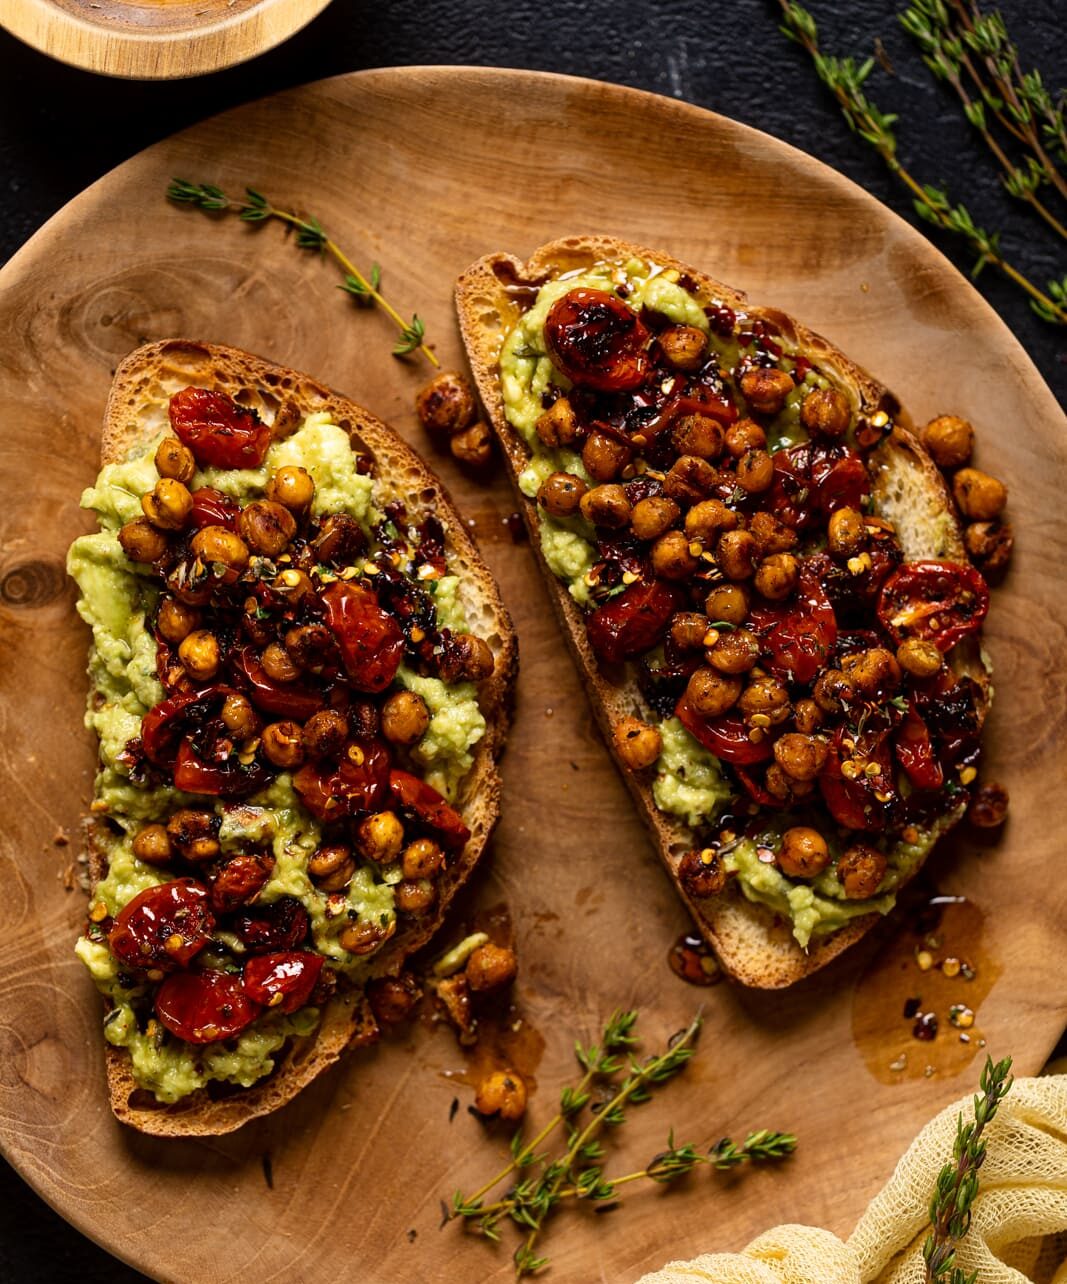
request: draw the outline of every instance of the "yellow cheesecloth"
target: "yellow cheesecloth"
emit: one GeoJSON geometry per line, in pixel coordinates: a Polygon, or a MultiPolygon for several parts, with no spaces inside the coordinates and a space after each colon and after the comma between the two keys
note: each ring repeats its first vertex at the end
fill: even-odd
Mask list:
{"type": "MultiPolygon", "coordinates": [[[[689,1262],[671,1261],[661,1270],[643,1276],[639,1284],[923,1284],[926,1274],[921,1250],[928,1230],[928,1206],[938,1173],[952,1153],[959,1113],[972,1118],[972,1096],[940,1112],[918,1135],[881,1192],[874,1198],[846,1243],[824,1230],[792,1224],[766,1231],[739,1253],[705,1254],[689,1262]]],[[[970,1231],[958,1248],[957,1263],[965,1272],[978,1271],[979,1284],[1067,1284],[1067,1074],[1016,1080],[984,1134],[988,1144],[970,1231]]]]}

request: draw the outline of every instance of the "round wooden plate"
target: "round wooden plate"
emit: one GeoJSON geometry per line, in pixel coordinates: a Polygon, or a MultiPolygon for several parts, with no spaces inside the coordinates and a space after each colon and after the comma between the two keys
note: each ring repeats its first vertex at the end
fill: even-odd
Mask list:
{"type": "Polygon", "coordinates": [[[979,979],[956,992],[962,1001],[984,993],[971,1045],[946,1024],[934,1045],[914,1042],[900,1006],[928,986],[910,961],[917,939],[900,915],[815,979],[781,995],[692,989],[667,970],[666,954],[687,922],[598,739],[527,549],[511,543],[504,521],[515,505],[501,477],[473,483],[446,458],[433,461],[472,520],[518,625],[522,656],[517,715],[504,765],[505,813],[471,899],[482,906],[506,905],[517,928],[526,1069],[534,1069],[533,1123],[546,1118],[573,1069],[573,1039],[591,1040],[613,1007],[638,1005],[650,1044],[658,1045],[703,1003],[707,1021],[698,1061],[623,1130],[620,1172],[660,1150],[668,1132],[701,1143],[762,1126],[796,1131],[801,1150],[785,1168],[727,1180],[703,1170],[676,1191],[637,1190],[606,1220],[581,1209],[561,1217],[547,1239],[554,1281],[625,1280],[671,1257],[736,1246],[775,1221],[810,1221],[846,1233],[921,1123],[977,1080],[978,1032],[1022,1074],[1037,1072],[1062,1029],[1067,987],[1063,958],[1067,901],[1058,837],[1067,823],[1063,762],[1066,699],[1059,671],[1067,619],[1058,564],[1067,544],[1065,421],[1024,352],[982,299],[921,236],[836,173],[767,136],[680,103],[580,80],[489,70],[404,69],[351,75],[292,91],[211,120],[138,156],[93,186],[51,221],[0,274],[0,453],[4,493],[0,571],[3,810],[0,828],[0,1136],[5,1154],[33,1186],[79,1228],[148,1273],[167,1280],[508,1280],[509,1253],[439,1222],[439,1199],[488,1175],[507,1142],[466,1114],[465,1060],[448,1030],[420,1026],[351,1059],[278,1115],[214,1142],[160,1142],[120,1129],[104,1102],[99,1001],[72,951],[85,900],[63,882],[90,792],[94,747],[81,727],[86,639],[62,565],[68,541],[89,524],[76,499],[96,473],[100,416],[114,364],[142,340],[181,335],[240,345],[319,376],[375,410],[421,447],[411,402],[429,367],[389,356],[394,335],[383,315],[354,310],[330,265],[296,249],[275,226],[258,229],[168,205],[163,189],[174,174],[307,206],[364,265],[380,260],[386,291],[404,314],[417,309],[446,367],[463,360],[450,302],[453,278],[473,258],[493,248],[525,253],[558,234],[604,231],[668,250],[807,320],[896,390],[917,420],[951,410],[977,422],[981,464],[1009,481],[1019,549],[1007,586],[997,593],[987,632],[999,690],[988,733],[988,773],[1012,789],[1012,820],[999,843],[964,835],[931,864],[938,886],[973,898],[966,936],[943,942],[978,962],[979,979]],[[907,1067],[888,1070],[902,1047],[907,1067]]]}

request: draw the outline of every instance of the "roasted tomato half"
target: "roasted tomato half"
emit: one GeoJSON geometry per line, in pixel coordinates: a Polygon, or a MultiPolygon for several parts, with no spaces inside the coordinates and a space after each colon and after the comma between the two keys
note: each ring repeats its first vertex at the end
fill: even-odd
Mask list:
{"type": "Polygon", "coordinates": [[[774,479],[768,498],[771,511],[786,525],[801,532],[824,520],[841,507],[859,508],[870,489],[870,480],[861,457],[849,448],[805,442],[776,452],[773,457],[774,479]]]}
{"type": "Polygon", "coordinates": [[[192,492],[192,525],[198,529],[214,525],[221,526],[235,531],[241,505],[213,487],[202,487],[192,492]]]}
{"type": "Polygon", "coordinates": [[[297,899],[283,896],[277,902],[236,913],[231,920],[232,929],[240,939],[249,953],[260,954],[276,951],[294,950],[306,940],[309,928],[308,913],[297,899]]]}
{"type": "Polygon", "coordinates": [[[211,466],[226,469],[256,468],[262,465],[271,441],[271,428],[261,421],[256,413],[220,393],[195,387],[188,387],[172,396],[169,406],[170,421],[175,434],[191,450],[200,467],[211,466]]]}
{"type": "Polygon", "coordinates": [[[381,692],[392,683],[403,657],[405,640],[397,620],[381,607],[376,594],[355,584],[339,580],[329,586],[322,595],[327,625],[337,639],[345,667],[352,685],[361,691],[369,693],[381,692]]]}
{"type": "Polygon", "coordinates": [[[935,751],[927,725],[914,708],[910,708],[895,736],[894,748],[897,759],[912,783],[918,790],[939,790],[944,782],[944,773],[935,751]]]}
{"type": "Polygon", "coordinates": [[[179,1039],[192,1044],[206,1044],[230,1038],[244,1030],[258,1015],[260,1008],[243,990],[241,976],[214,970],[180,972],[166,979],[160,987],[155,1000],[156,1015],[164,1027],[179,1039]]]}
{"type": "Polygon", "coordinates": [[[308,810],[320,821],[337,820],[360,812],[376,810],[385,801],[390,779],[390,757],[387,747],[379,740],[367,739],[348,743],[338,762],[308,763],[293,775],[292,785],[308,810]]]}
{"type": "Polygon", "coordinates": [[[962,638],[979,630],[989,608],[989,590],[982,576],[972,566],[943,561],[907,562],[890,576],[883,587],[878,604],[878,615],[884,627],[898,644],[912,636],[931,642],[944,653],[962,638]]]}
{"type": "Polygon", "coordinates": [[[247,961],[244,968],[243,981],[245,993],[255,1002],[269,1008],[279,1008],[284,1013],[295,1012],[307,1004],[322,972],[323,960],[322,955],[301,951],[287,951],[259,955],[247,961]]]}
{"type": "Polygon", "coordinates": [[[722,761],[734,765],[749,765],[768,760],[773,754],[772,742],[765,735],[755,742],[749,738],[749,731],[739,713],[731,712],[712,718],[705,718],[695,712],[684,697],[677,704],[675,712],[681,723],[700,744],[722,761]]]}
{"type": "Polygon", "coordinates": [[[116,916],[108,938],[110,950],[121,962],[136,968],[169,970],[186,966],[207,943],[215,926],[215,920],[210,910],[208,892],[202,884],[188,878],[173,880],[145,890],[132,899],[116,916]]]}
{"type": "Polygon", "coordinates": [[[576,288],[559,298],[549,309],[544,328],[546,343],[554,363],[575,384],[598,391],[617,392],[636,388],[644,381],[649,367],[648,348],[652,335],[634,311],[614,295],[598,289],[576,288]]]}
{"type": "Polygon", "coordinates": [[[213,714],[216,705],[220,704],[228,689],[220,686],[211,686],[195,692],[181,693],[163,700],[144,715],[141,726],[141,739],[145,755],[156,767],[173,768],[183,737],[193,728],[201,725],[213,714]]]}
{"type": "Polygon", "coordinates": [[[445,846],[454,850],[462,848],[471,836],[471,832],[455,809],[434,789],[419,778],[404,771],[394,769],[389,774],[389,789],[401,810],[410,811],[418,821],[435,831],[445,846]]]}
{"type": "Polygon", "coordinates": [[[179,747],[173,769],[173,781],[175,788],[185,792],[213,797],[234,798],[245,797],[265,787],[274,775],[257,757],[243,764],[227,738],[213,740],[211,729],[205,729],[198,738],[183,741],[179,747]],[[197,740],[202,740],[204,744],[198,749],[197,740]],[[202,756],[210,748],[207,756],[202,756]]]}
{"type": "Polygon", "coordinates": [[[684,603],[684,595],[679,588],[661,581],[634,584],[617,597],[594,611],[587,619],[587,637],[596,655],[603,663],[615,663],[639,657],[663,639],[673,614],[684,603]]]}
{"type": "Polygon", "coordinates": [[[856,735],[846,726],[840,726],[833,738],[825,766],[819,778],[820,789],[829,810],[838,823],[850,829],[878,832],[885,827],[896,792],[888,730],[872,731],[856,735]],[[869,766],[874,766],[877,770],[868,774],[869,766]]]}
{"type": "Polygon", "coordinates": [[[750,626],[760,639],[767,669],[779,677],[802,683],[811,682],[820,669],[826,665],[837,638],[837,624],[833,608],[813,566],[805,562],[800,569],[796,594],[792,603],[785,606],[756,606],[750,613],[750,626]]]}
{"type": "Polygon", "coordinates": [[[246,646],[232,660],[236,682],[247,692],[249,700],[262,712],[302,722],[324,707],[327,699],[323,693],[299,682],[277,682],[269,677],[254,649],[246,646]]]}

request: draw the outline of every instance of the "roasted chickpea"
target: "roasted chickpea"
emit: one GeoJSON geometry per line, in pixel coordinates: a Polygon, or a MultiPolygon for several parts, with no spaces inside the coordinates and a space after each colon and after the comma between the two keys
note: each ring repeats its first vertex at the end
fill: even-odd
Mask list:
{"type": "Polygon", "coordinates": [[[241,693],[231,692],[225,697],[220,714],[223,724],[234,738],[241,741],[250,739],[259,733],[261,722],[250,701],[241,693]]]}
{"type": "Polygon", "coordinates": [[[495,670],[495,660],[491,649],[486,641],[472,634],[461,633],[453,636],[443,652],[438,658],[438,675],[446,684],[462,681],[480,682],[490,677],[495,670]]]}
{"type": "Polygon", "coordinates": [[[178,657],[189,676],[198,682],[205,682],[214,677],[219,668],[221,656],[218,640],[210,630],[199,629],[191,632],[183,639],[178,648],[178,657]]]}
{"type": "Polygon", "coordinates": [[[658,758],[662,749],[662,739],[659,730],[633,716],[622,719],[613,729],[613,741],[619,757],[630,770],[642,770],[652,765],[658,758]]]}
{"type": "Polygon", "coordinates": [[[161,478],[156,484],[152,491],[144,495],[141,500],[142,511],[150,523],[161,530],[174,531],[183,529],[187,526],[192,514],[192,496],[184,484],[171,478],[161,478]]]}
{"type": "Polygon", "coordinates": [[[422,996],[422,991],[410,973],[403,973],[399,976],[390,976],[374,978],[367,984],[366,993],[374,1016],[379,1025],[398,1025],[411,1017],[422,996]]]}
{"type": "Polygon", "coordinates": [[[316,560],[325,564],[340,566],[350,565],[366,546],[366,537],[357,520],[346,514],[330,514],[321,524],[310,544],[311,551],[316,560]]]}
{"type": "Polygon", "coordinates": [[[851,419],[851,408],[847,397],[840,391],[834,388],[822,389],[816,388],[809,392],[802,402],[800,415],[802,423],[811,433],[829,438],[839,438],[847,432],[851,419]]]}
{"type": "Polygon", "coordinates": [[[847,678],[859,693],[866,696],[872,696],[898,690],[901,682],[901,668],[892,652],[883,647],[875,647],[843,658],[841,667],[847,678]]]}
{"type": "Polygon", "coordinates": [[[771,601],[781,601],[790,595],[796,587],[799,571],[799,563],[792,553],[779,553],[764,558],[757,568],[754,579],[754,586],[761,595],[771,601]]]}
{"type": "Polygon", "coordinates": [[[303,744],[302,729],[299,723],[289,720],[284,720],[266,726],[262,733],[261,745],[264,753],[271,763],[284,770],[294,769],[303,764],[305,757],[303,744]]]}
{"type": "Polygon", "coordinates": [[[825,717],[823,712],[814,700],[805,698],[797,701],[794,707],[794,725],[801,734],[810,735],[823,725],[825,717]]]}
{"type": "Polygon", "coordinates": [[[756,412],[768,415],[776,415],[783,409],[787,397],[794,387],[793,379],[787,372],[774,368],[755,367],[749,370],[743,375],[740,382],[741,392],[751,408],[756,412]]]}
{"type": "Polygon", "coordinates": [[[829,861],[829,851],[826,841],[818,831],[808,827],[798,826],[786,830],[782,837],[781,846],[777,856],[777,863],[782,872],[792,877],[813,878],[825,868],[829,861]]]}
{"type": "Polygon", "coordinates": [[[977,566],[983,573],[991,575],[1004,570],[1010,561],[1014,540],[1013,531],[1010,523],[999,521],[980,521],[969,524],[964,530],[964,543],[969,554],[977,566]]]}
{"type": "Polygon", "coordinates": [[[685,853],[678,867],[678,877],[686,894],[697,899],[703,899],[720,893],[724,890],[727,880],[727,873],[717,852],[712,848],[705,848],[701,850],[692,850],[685,853]]]}
{"type": "Polygon", "coordinates": [[[165,640],[172,645],[179,643],[191,632],[198,627],[201,621],[201,612],[196,609],[171,597],[165,597],[161,600],[157,614],[156,628],[165,640]]]}
{"type": "Polygon", "coordinates": [[[349,848],[343,845],[336,844],[319,847],[308,859],[307,868],[309,877],[323,890],[329,892],[339,891],[347,886],[355,872],[356,866],[349,848]]]}
{"type": "Polygon", "coordinates": [[[787,774],[777,762],[772,762],[767,768],[764,774],[764,785],[767,791],[782,802],[796,802],[808,796],[814,791],[815,781],[801,781],[787,774]]]}
{"type": "Polygon", "coordinates": [[[737,421],[727,429],[725,437],[726,449],[733,458],[739,459],[750,450],[765,448],[767,439],[764,429],[752,419],[744,418],[737,421]]]}
{"type": "Polygon", "coordinates": [[[747,590],[741,584],[723,584],[712,588],[705,599],[705,611],[708,619],[713,625],[719,621],[740,626],[747,618],[750,607],[750,598],[747,590]]]}
{"type": "Polygon", "coordinates": [[[917,678],[926,678],[934,675],[941,667],[943,659],[942,654],[932,642],[917,638],[908,638],[897,647],[896,658],[902,669],[917,678]]]}
{"type": "Polygon", "coordinates": [[[540,486],[537,495],[537,502],[551,516],[563,518],[575,516],[579,511],[582,498],[587,492],[587,486],[579,477],[567,472],[556,472],[549,475],[540,486]]]}
{"type": "Polygon", "coordinates": [[[738,516],[719,499],[713,498],[696,503],[686,514],[684,523],[686,535],[691,539],[706,541],[710,546],[721,532],[737,529],[738,516]]]}
{"type": "Polygon", "coordinates": [[[1009,805],[1009,796],[1007,790],[997,782],[987,782],[978,787],[969,805],[968,817],[973,824],[983,828],[994,828],[1004,823],[1009,805]]]}
{"type": "Polygon", "coordinates": [[[812,694],[814,701],[823,712],[829,714],[839,714],[844,711],[845,706],[856,699],[856,688],[848,677],[840,669],[828,669],[818,676],[813,687],[812,694]]]}
{"type": "Polygon", "coordinates": [[[334,709],[322,709],[311,715],[304,724],[302,735],[303,748],[308,756],[314,759],[335,759],[339,757],[348,739],[350,732],[348,720],[342,712],[334,709]]]}
{"type": "Polygon", "coordinates": [[[192,453],[178,438],[168,437],[161,440],[157,449],[154,459],[156,470],[161,478],[169,478],[187,484],[193,477],[196,470],[196,462],[192,453]]]}
{"type": "Polygon", "coordinates": [[[261,607],[258,599],[251,595],[243,602],[243,612],[241,618],[241,629],[248,639],[257,645],[262,646],[267,644],[273,636],[273,625],[265,610],[261,607]]]}
{"type": "Polygon", "coordinates": [[[212,813],[186,808],[182,808],[172,814],[166,825],[166,831],[171,843],[186,860],[195,863],[203,863],[213,859],[219,854],[220,846],[217,837],[218,826],[212,813]]]}
{"type": "Polygon", "coordinates": [[[361,956],[371,955],[396,933],[396,919],[391,919],[385,924],[367,921],[355,923],[338,934],[338,942],[345,951],[361,956]]]}
{"type": "Polygon", "coordinates": [[[607,482],[615,479],[629,460],[631,453],[628,447],[605,434],[594,431],[586,438],[581,454],[583,466],[590,477],[596,482],[607,482]]]}
{"type": "Polygon", "coordinates": [[[712,668],[703,667],[694,671],[688,680],[685,696],[687,703],[702,717],[717,717],[733,707],[741,694],[742,684],[739,678],[728,676],[712,668]]]}
{"type": "Polygon", "coordinates": [[[774,746],[774,758],[783,771],[795,780],[810,781],[817,777],[825,765],[828,754],[828,743],[818,737],[792,733],[786,733],[776,740],[774,746]]]}
{"type": "Polygon", "coordinates": [[[413,915],[423,913],[433,905],[437,896],[436,886],[429,880],[424,879],[416,881],[405,880],[396,885],[394,891],[396,909],[400,912],[413,915]]]}
{"type": "Polygon", "coordinates": [[[275,557],[285,552],[296,533],[296,521],[292,513],[284,505],[268,500],[258,500],[246,505],[241,511],[238,520],[239,533],[252,551],[267,557],[275,557]]]}
{"type": "Polygon", "coordinates": [[[753,449],[746,452],[738,461],[736,467],[736,481],[749,494],[763,493],[772,485],[774,478],[774,468],[772,458],[765,449],[753,449]]]}
{"type": "Polygon", "coordinates": [[[423,837],[415,840],[404,848],[402,855],[402,871],[405,879],[416,880],[433,877],[444,867],[445,859],[443,851],[439,844],[431,839],[423,837]]]}
{"type": "Polygon", "coordinates": [[[953,480],[953,494],[963,516],[973,520],[991,521],[999,517],[1007,503],[1007,490],[999,480],[977,469],[968,467],[958,470],[953,480]]]}
{"type": "Polygon", "coordinates": [[[271,475],[266,488],[266,497],[268,501],[282,506],[294,513],[300,514],[309,508],[315,493],[315,484],[309,472],[301,466],[286,465],[279,468],[271,475]]]}
{"type": "Polygon", "coordinates": [[[755,726],[779,725],[789,717],[791,710],[788,688],[778,679],[767,674],[753,679],[740,695],[738,706],[747,725],[755,726]]]}
{"type": "Polygon", "coordinates": [[[450,441],[450,452],[460,463],[476,469],[484,468],[492,459],[492,437],[487,426],[480,421],[453,436],[450,441]]]}
{"type": "Polygon", "coordinates": [[[656,539],[672,527],[678,520],[681,514],[681,510],[675,501],[665,496],[654,496],[638,501],[633,507],[630,518],[631,529],[638,539],[649,541],[656,539]]]}
{"type": "Polygon", "coordinates": [[[279,572],[272,583],[272,588],[284,599],[287,604],[297,605],[315,590],[310,577],[304,570],[293,567],[288,567],[279,572]]]}
{"type": "Polygon", "coordinates": [[[315,674],[321,673],[326,666],[336,655],[335,637],[326,626],[321,624],[307,624],[290,627],[284,635],[284,647],[292,661],[299,668],[315,674]]]}
{"type": "Polygon", "coordinates": [[[922,443],[939,467],[945,469],[955,468],[967,463],[972,454],[974,442],[974,429],[968,421],[957,416],[943,415],[932,419],[921,432],[922,443]]]}
{"type": "Polygon", "coordinates": [[[844,507],[837,510],[831,515],[828,525],[828,545],[830,552],[842,557],[851,557],[860,551],[866,541],[866,531],[862,515],[857,509],[844,507]]]}
{"type": "Polygon", "coordinates": [[[261,662],[264,670],[271,679],[277,682],[287,683],[295,681],[299,675],[299,669],[286,649],[281,643],[271,642],[264,650],[261,657],[261,662]]]}
{"type": "Polygon", "coordinates": [[[613,483],[606,483],[592,488],[583,495],[580,502],[580,511],[587,520],[598,526],[614,530],[620,529],[630,523],[631,509],[624,486],[613,483]]]}
{"type": "Polygon", "coordinates": [[[514,950],[488,942],[476,948],[471,954],[464,969],[471,990],[476,993],[482,993],[500,989],[512,983],[517,973],[517,958],[514,950]]]}
{"type": "Polygon", "coordinates": [[[720,536],[716,550],[716,560],[721,570],[730,580],[741,581],[751,577],[754,573],[758,556],[758,548],[755,538],[746,530],[727,531],[720,536]]]}
{"type": "Polygon", "coordinates": [[[415,408],[420,422],[427,432],[442,436],[451,436],[465,429],[472,421],[476,412],[475,398],[469,382],[461,373],[454,371],[441,371],[416,393],[415,408]]]}
{"type": "Polygon", "coordinates": [[[797,533],[768,511],[760,511],[752,515],[747,528],[756,541],[761,554],[765,556],[789,551],[795,548],[799,541],[797,533]]]}
{"type": "Polygon", "coordinates": [[[658,337],[661,349],[668,364],[677,369],[687,372],[693,372],[703,365],[707,348],[707,337],[699,328],[688,325],[675,325],[663,330],[658,337]]]}
{"type": "Polygon", "coordinates": [[[242,538],[221,525],[209,525],[199,530],[192,538],[191,547],[193,553],[206,563],[219,563],[234,570],[242,570],[247,566],[249,558],[249,550],[242,538]]]}
{"type": "Polygon", "coordinates": [[[535,424],[535,431],[543,444],[551,449],[573,445],[577,441],[581,431],[576,415],[569,400],[561,396],[539,417],[535,424]]]}
{"type": "Polygon", "coordinates": [[[366,858],[381,864],[389,863],[398,857],[402,849],[404,836],[403,825],[394,812],[384,811],[366,817],[358,825],[356,831],[359,849],[366,858]]]}
{"type": "Polygon", "coordinates": [[[759,656],[759,644],[754,634],[744,629],[737,629],[730,632],[720,633],[716,642],[706,652],[707,662],[722,673],[735,674],[747,672],[753,668],[759,656]]]}
{"type": "Polygon", "coordinates": [[[684,580],[694,572],[699,564],[698,559],[690,549],[690,541],[682,531],[669,531],[660,537],[653,545],[651,551],[652,568],[657,576],[674,581],[684,580]]]}
{"type": "Polygon", "coordinates": [[[709,462],[696,456],[686,455],[676,460],[666,475],[663,482],[664,494],[684,506],[692,506],[708,495],[718,482],[719,474],[709,462]]]}
{"type": "Polygon", "coordinates": [[[702,648],[708,627],[708,618],[702,614],[694,612],[679,612],[671,619],[670,636],[673,645],[682,651],[694,651],[702,648]]]}
{"type": "Polygon", "coordinates": [[[836,872],[847,899],[866,899],[876,894],[887,870],[887,857],[870,844],[858,843],[849,847],[837,861],[836,872]]]}
{"type": "Polygon", "coordinates": [[[140,563],[152,563],[164,556],[169,546],[166,536],[144,516],[126,523],[118,532],[118,541],[124,553],[129,560],[140,563]]]}
{"type": "Polygon", "coordinates": [[[381,708],[382,733],[386,739],[395,744],[410,745],[421,738],[429,727],[430,715],[425,700],[415,692],[401,691],[390,695],[381,708]]]}
{"type": "Polygon", "coordinates": [[[170,862],[172,855],[171,843],[166,828],[161,824],[150,824],[143,827],[137,834],[133,841],[132,848],[134,856],[144,863],[155,866],[165,866],[170,862]]]}
{"type": "Polygon", "coordinates": [[[711,460],[716,458],[721,454],[724,440],[724,430],[718,422],[709,416],[698,414],[691,414],[680,418],[674,425],[671,432],[671,441],[676,454],[682,456],[693,456],[711,460]]]}
{"type": "Polygon", "coordinates": [[[521,1119],[525,1113],[527,1100],[527,1089],[522,1077],[516,1070],[504,1070],[492,1073],[479,1084],[476,1092],[474,1105],[479,1114],[486,1116],[497,1115],[510,1123],[521,1119]]]}

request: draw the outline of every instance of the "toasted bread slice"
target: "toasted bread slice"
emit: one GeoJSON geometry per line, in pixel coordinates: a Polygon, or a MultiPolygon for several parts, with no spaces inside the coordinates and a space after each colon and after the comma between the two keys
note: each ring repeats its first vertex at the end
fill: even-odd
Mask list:
{"type": "MultiPolygon", "coordinates": [[[[456,803],[472,836],[439,882],[436,911],[419,922],[401,929],[374,960],[374,975],[393,974],[438,928],[452,899],[474,869],[499,814],[500,784],[497,763],[504,746],[517,663],[517,639],[496,585],[443,486],[422,461],[390,428],[354,403],[300,373],[237,350],[210,344],[176,340],[152,343],[133,352],[117,369],[105,412],[101,449],[102,464],[120,461],[139,443],[150,439],[167,426],[169,396],[191,384],[217,390],[255,408],[278,436],[293,430],[312,412],[329,412],[334,422],[348,432],[356,449],[374,458],[378,497],[403,499],[413,517],[434,514],[445,528],[448,565],[461,577],[460,595],[471,626],[491,646],[497,663],[493,675],[480,686],[479,700],[487,725],[456,803]]],[[[291,1040],[275,1058],[275,1070],[251,1088],[200,1089],[173,1105],[162,1105],[135,1084],[127,1052],[106,1044],[106,1067],[112,1110],[121,1121],[149,1134],[169,1136],[216,1135],[232,1131],[250,1120],[278,1109],[338,1059],[345,1049],[374,1041],[378,1031],[362,990],[341,988],[326,1006],[315,1034],[291,1040]]],[[[94,819],[86,826],[90,885],[94,887],[107,874],[110,832],[106,823],[94,819]]]]}
{"type": "MultiPolygon", "coordinates": [[[[535,504],[518,490],[517,479],[531,457],[527,445],[506,420],[497,366],[503,342],[546,281],[602,263],[642,259],[682,273],[688,289],[706,304],[721,303],[749,317],[766,319],[780,331],[786,346],[795,346],[852,392],[860,413],[887,412],[897,425],[874,453],[877,470],[873,490],[875,509],[895,525],[906,559],[939,558],[968,561],[953,505],[940,472],[912,432],[895,396],[829,342],[779,310],[751,305],[742,294],[664,253],[603,236],[574,236],[541,246],[525,264],[504,252],[483,257],[464,272],[455,286],[459,321],[475,381],[507,463],[541,568],[568,644],[585,681],[597,720],[613,755],[612,726],[644,705],[635,685],[615,686],[604,680],[587,638],[583,612],[543,561],[535,504]]],[[[614,756],[666,867],[725,970],[745,985],[762,988],[786,987],[824,966],[878,923],[878,913],[862,917],[835,932],[813,938],[807,952],[795,942],[788,923],[762,905],[749,902],[732,882],[723,895],[698,902],[686,896],[676,874],[682,855],[693,846],[693,833],[683,821],[657,809],[647,777],[624,768],[614,756]]],[[[986,684],[977,649],[960,646],[952,661],[986,684]]],[[[959,817],[959,812],[945,817],[938,828],[946,831],[959,817]]]]}

